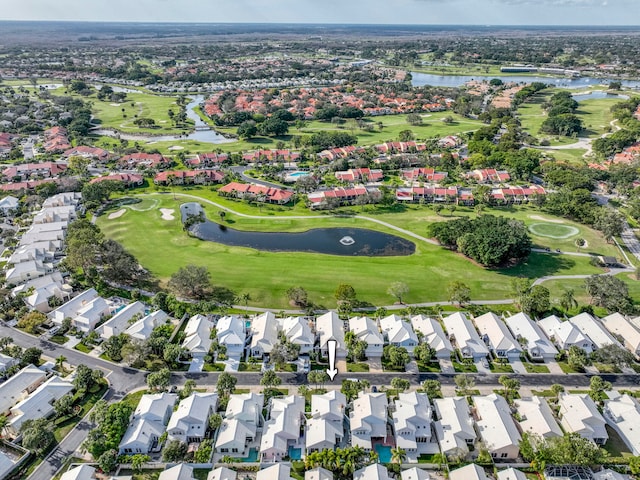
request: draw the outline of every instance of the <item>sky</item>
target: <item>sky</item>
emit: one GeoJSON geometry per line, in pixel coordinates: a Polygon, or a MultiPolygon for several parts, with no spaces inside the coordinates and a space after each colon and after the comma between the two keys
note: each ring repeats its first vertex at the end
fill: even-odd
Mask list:
{"type": "Polygon", "coordinates": [[[521,25],[640,25],[638,0],[0,0],[3,7],[0,13],[0,20],[55,20],[224,23],[228,22],[277,23],[426,24],[521,25]]]}

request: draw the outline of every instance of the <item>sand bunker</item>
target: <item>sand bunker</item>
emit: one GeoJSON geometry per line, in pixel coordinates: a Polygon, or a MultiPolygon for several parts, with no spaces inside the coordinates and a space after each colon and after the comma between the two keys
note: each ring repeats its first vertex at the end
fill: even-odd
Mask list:
{"type": "Polygon", "coordinates": [[[127,210],[123,208],[115,212],[109,214],[108,217],[109,220],[114,219],[116,219],[122,216],[126,211],[127,210]]]}
{"type": "Polygon", "coordinates": [[[110,106],[114,107],[118,107],[122,105],[119,103],[110,103],[110,106]]]}
{"type": "Polygon", "coordinates": [[[173,214],[175,210],[173,209],[161,208],[160,211],[162,215],[161,218],[168,221],[170,220],[174,220],[176,218],[173,214]]]}
{"type": "Polygon", "coordinates": [[[184,147],[180,146],[172,146],[168,148],[168,150],[173,151],[180,150],[184,150],[184,147]]]}
{"type": "Polygon", "coordinates": [[[564,224],[565,222],[561,220],[557,219],[551,219],[547,218],[537,215],[530,215],[529,218],[546,222],[553,223],[564,224]]]}

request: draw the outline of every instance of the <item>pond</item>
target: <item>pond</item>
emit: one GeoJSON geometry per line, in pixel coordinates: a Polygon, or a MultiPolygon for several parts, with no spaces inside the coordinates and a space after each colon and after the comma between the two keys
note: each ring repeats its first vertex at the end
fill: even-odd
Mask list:
{"type": "Polygon", "coordinates": [[[625,100],[629,99],[629,95],[615,94],[609,93],[605,91],[599,90],[595,90],[593,91],[573,94],[572,98],[578,102],[586,100],[597,99],[610,99],[614,100],[617,99],[621,100],[625,100]]]}
{"type": "MultiPolygon", "coordinates": [[[[415,253],[415,243],[397,236],[372,230],[359,228],[317,228],[302,232],[291,233],[285,232],[261,232],[236,230],[205,219],[205,221],[192,226],[189,231],[198,238],[226,245],[253,248],[259,250],[275,252],[296,252],[315,253],[346,256],[406,256],[415,253]]],[[[202,207],[196,203],[185,203],[180,208],[183,222],[189,215],[197,215],[202,211],[202,207]]]]}

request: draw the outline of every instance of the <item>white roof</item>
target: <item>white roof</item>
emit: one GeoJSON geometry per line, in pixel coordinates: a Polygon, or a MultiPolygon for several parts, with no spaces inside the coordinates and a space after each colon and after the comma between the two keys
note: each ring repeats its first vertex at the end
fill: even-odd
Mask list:
{"type": "Polygon", "coordinates": [[[516,339],[514,338],[505,324],[498,316],[491,312],[490,312],[475,318],[475,323],[481,336],[487,337],[494,351],[517,351],[521,353],[522,349],[516,339]]]}
{"type": "Polygon", "coordinates": [[[398,344],[411,341],[417,344],[418,340],[417,336],[414,331],[411,323],[403,321],[402,318],[394,314],[393,314],[380,320],[380,324],[381,330],[387,334],[389,343],[398,344]]]}
{"type": "Polygon", "coordinates": [[[73,384],[54,375],[41,385],[25,399],[14,406],[11,410],[11,416],[9,420],[9,425],[17,432],[25,421],[47,417],[54,412],[53,403],[57,400],[73,390],[73,384]]]}
{"type": "Polygon", "coordinates": [[[315,336],[312,332],[309,323],[305,317],[288,317],[281,320],[282,329],[285,335],[292,344],[299,345],[308,345],[313,346],[315,342],[315,336]]]}
{"type": "Polygon", "coordinates": [[[89,465],[84,464],[69,470],[63,474],[60,478],[60,480],[92,480],[96,478],[95,475],[96,469],[89,465]]]}
{"type": "Polygon", "coordinates": [[[144,418],[153,421],[164,423],[167,413],[172,411],[178,397],[176,394],[162,392],[164,393],[142,395],[137,407],[134,412],[133,418],[144,418]]]}
{"type": "Polygon", "coordinates": [[[606,329],[616,338],[624,339],[623,343],[629,347],[635,355],[640,349],[640,331],[636,325],[619,313],[614,313],[605,317],[600,320],[606,329]]]}
{"type": "Polygon", "coordinates": [[[438,353],[444,351],[449,353],[453,351],[451,344],[440,323],[435,319],[421,315],[413,316],[411,320],[416,331],[420,331],[424,336],[426,343],[438,353]]]}
{"type": "Polygon", "coordinates": [[[386,393],[366,393],[360,392],[358,397],[353,401],[352,410],[350,416],[351,420],[350,425],[352,432],[360,429],[364,429],[368,432],[375,432],[379,430],[382,425],[385,433],[381,436],[386,436],[387,405],[388,405],[386,393]]]}
{"type": "Polygon", "coordinates": [[[559,396],[560,415],[562,419],[562,423],[566,425],[571,432],[581,433],[590,438],[609,438],[605,428],[605,421],[598,409],[594,401],[590,398],[588,394],[570,394],[564,393],[559,396]]]}
{"type": "Polygon", "coordinates": [[[277,463],[273,465],[258,471],[256,475],[256,480],[291,480],[290,473],[291,467],[284,463],[277,463]]]}
{"type": "Polygon", "coordinates": [[[262,394],[250,393],[245,394],[234,394],[230,395],[226,410],[225,417],[228,419],[233,418],[237,418],[255,423],[257,423],[262,411],[264,403],[264,397],[262,394]]]}
{"type": "Polygon", "coordinates": [[[153,330],[155,328],[166,323],[169,317],[163,310],[159,310],[154,312],[153,312],[139,320],[126,329],[124,333],[136,339],[145,340],[150,337],[153,330]]]}
{"type": "Polygon", "coordinates": [[[607,422],[613,426],[620,435],[625,444],[628,446],[634,455],[640,454],[640,415],[640,406],[636,400],[625,393],[613,400],[605,400],[604,416],[607,422]]]}
{"type": "Polygon", "coordinates": [[[330,471],[321,467],[318,467],[311,470],[307,470],[305,473],[304,480],[334,480],[333,472],[330,471]]]}
{"type": "Polygon", "coordinates": [[[306,421],[306,449],[318,448],[321,444],[324,448],[325,443],[335,444],[337,438],[345,437],[341,422],[336,422],[328,420],[325,418],[312,418],[306,421]]]}
{"type": "Polygon", "coordinates": [[[337,341],[338,348],[344,351],[346,349],[344,339],[344,334],[343,323],[339,318],[336,312],[331,311],[316,318],[316,330],[320,337],[320,347],[322,348],[326,346],[328,340],[333,339],[337,341]]]}
{"type": "Polygon", "coordinates": [[[20,362],[17,360],[10,356],[0,353],[0,371],[2,371],[9,367],[10,367],[20,362]]]}
{"type": "Polygon", "coordinates": [[[394,402],[395,410],[392,415],[397,444],[398,448],[417,448],[416,441],[416,437],[422,437],[426,436],[430,437],[432,412],[430,403],[427,395],[423,393],[411,392],[407,393],[400,393],[398,399],[394,402]],[[402,431],[410,432],[410,435],[398,434],[402,431]],[[426,431],[430,433],[422,433],[426,431]]]}
{"type": "Polygon", "coordinates": [[[466,439],[476,439],[476,434],[468,403],[465,397],[448,397],[440,399],[434,399],[433,402],[438,414],[439,419],[436,423],[436,431],[441,449],[445,452],[457,448],[468,449],[466,439]]]}
{"type": "Polygon", "coordinates": [[[236,480],[237,476],[236,472],[226,467],[219,467],[208,473],[207,480],[236,480]]]}
{"type": "Polygon", "coordinates": [[[65,205],[77,205],[82,197],[81,192],[64,192],[52,196],[43,201],[43,208],[65,205]]]}
{"type": "Polygon", "coordinates": [[[194,471],[193,467],[183,463],[179,464],[167,469],[160,473],[158,480],[190,480],[194,479],[193,473],[194,471]]]}
{"type": "Polygon", "coordinates": [[[129,326],[128,322],[136,315],[142,315],[143,317],[146,307],[142,302],[136,301],[124,307],[110,319],[95,330],[100,335],[105,335],[105,329],[109,329],[108,336],[117,335],[125,331],[129,326]]]}
{"type": "Polygon", "coordinates": [[[13,268],[7,269],[5,279],[8,284],[15,283],[23,281],[25,276],[33,277],[37,277],[45,275],[48,268],[51,268],[51,265],[48,267],[39,260],[32,260],[18,263],[13,266],[13,268]]]}
{"type": "Polygon", "coordinates": [[[234,419],[224,419],[218,432],[215,447],[220,448],[231,443],[244,443],[247,437],[255,438],[257,426],[255,423],[250,423],[234,419]]]}
{"type": "Polygon", "coordinates": [[[631,477],[619,473],[613,470],[608,469],[604,469],[600,471],[592,474],[593,480],[630,480],[631,477]]]}
{"type": "Polygon", "coordinates": [[[5,209],[14,209],[18,206],[19,202],[18,198],[17,198],[10,195],[0,199],[0,208],[5,209]]]}
{"type": "Polygon", "coordinates": [[[15,466],[15,462],[8,456],[4,452],[0,451],[0,478],[4,478],[15,466]]]}
{"type": "Polygon", "coordinates": [[[6,381],[0,385],[0,413],[6,412],[15,404],[23,399],[26,395],[25,391],[40,383],[46,379],[46,373],[30,364],[11,377],[6,381]]]}
{"type": "Polygon", "coordinates": [[[455,470],[450,471],[449,476],[449,480],[489,480],[483,468],[476,464],[470,464],[466,466],[455,470]]]}
{"type": "Polygon", "coordinates": [[[380,333],[376,324],[373,320],[365,316],[360,317],[354,317],[349,320],[349,329],[354,333],[358,340],[364,341],[369,345],[384,345],[384,340],[381,333],[380,333]]]}
{"type": "Polygon", "coordinates": [[[225,467],[219,467],[214,470],[211,470],[207,476],[207,480],[235,480],[238,474],[233,470],[229,468],[225,467]]]}
{"type": "Polygon", "coordinates": [[[384,466],[378,463],[374,463],[365,467],[354,472],[353,480],[391,480],[389,476],[388,471],[384,466]]]}
{"type": "Polygon", "coordinates": [[[130,423],[119,445],[120,449],[124,449],[127,445],[136,444],[149,445],[153,437],[159,437],[164,433],[165,429],[163,424],[159,422],[150,420],[143,418],[135,418],[130,423]]]}
{"type": "Polygon", "coordinates": [[[518,446],[521,438],[520,434],[511,415],[510,408],[504,397],[494,394],[484,396],[474,396],[473,399],[479,419],[476,423],[480,434],[490,450],[496,450],[511,446],[518,446]]]}
{"type": "Polygon", "coordinates": [[[321,418],[325,417],[340,418],[344,416],[347,403],[346,396],[338,390],[330,390],[323,395],[311,395],[311,413],[314,418],[321,418]]]}
{"type": "Polygon", "coordinates": [[[461,350],[465,350],[465,355],[471,355],[475,354],[484,355],[489,355],[489,351],[472,324],[462,312],[457,312],[444,318],[443,322],[450,337],[453,336],[458,346],[461,350]]]}
{"type": "Polygon", "coordinates": [[[49,318],[55,319],[59,322],[68,317],[73,318],[77,316],[79,311],[91,302],[100,297],[95,289],[91,288],[86,290],[48,314],[49,318]]]}
{"type": "Polygon", "coordinates": [[[244,320],[235,315],[228,315],[218,319],[216,323],[216,334],[219,345],[244,345],[246,339],[245,324],[244,320]]]}
{"type": "Polygon", "coordinates": [[[172,414],[167,426],[167,430],[171,430],[175,428],[179,428],[188,434],[188,430],[191,425],[202,425],[203,429],[201,431],[204,435],[204,427],[207,423],[210,412],[215,412],[217,406],[218,398],[217,393],[204,393],[196,392],[181,401],[178,407],[172,414]]]}
{"type": "Polygon", "coordinates": [[[527,477],[525,473],[519,470],[512,468],[507,468],[509,469],[502,470],[497,473],[497,480],[527,480],[527,477]]]}
{"type": "Polygon", "coordinates": [[[551,409],[545,399],[537,396],[519,399],[514,400],[514,404],[520,417],[520,424],[522,431],[531,434],[536,434],[543,438],[547,438],[563,435],[562,431],[556,421],[551,409]]]}
{"type": "Polygon", "coordinates": [[[304,397],[297,395],[293,395],[283,398],[271,398],[270,419],[265,423],[260,446],[260,452],[264,452],[268,450],[273,450],[279,452],[284,455],[288,449],[288,440],[295,441],[300,437],[301,425],[305,410],[305,401],[304,397]]]}
{"type": "Polygon", "coordinates": [[[552,315],[539,321],[538,324],[544,332],[549,338],[554,337],[557,343],[563,348],[569,347],[567,346],[584,344],[585,342],[591,344],[591,340],[586,336],[574,325],[569,321],[562,321],[554,315],[552,315]]]}
{"type": "Polygon", "coordinates": [[[554,355],[558,353],[557,349],[553,345],[550,340],[546,338],[539,326],[523,311],[512,316],[505,318],[505,322],[513,334],[516,339],[523,338],[527,340],[527,348],[530,352],[533,351],[548,355],[554,355]]]}
{"type": "Polygon", "coordinates": [[[273,347],[278,341],[278,323],[276,320],[275,315],[271,312],[266,312],[253,318],[251,325],[251,329],[252,337],[250,346],[252,349],[259,347],[266,353],[270,353],[273,347]]]}
{"type": "Polygon", "coordinates": [[[212,340],[210,336],[213,325],[205,316],[198,314],[190,318],[184,330],[185,338],[182,345],[185,349],[193,354],[194,353],[207,354],[211,348],[212,340]]]}
{"type": "Polygon", "coordinates": [[[584,312],[569,319],[569,321],[585,335],[590,338],[593,343],[597,348],[601,348],[609,344],[614,344],[620,346],[622,346],[604,327],[601,323],[588,313],[584,312]]]}
{"type": "Polygon", "coordinates": [[[409,469],[401,471],[401,480],[430,480],[431,478],[428,472],[424,470],[417,467],[414,467],[409,469]]]}

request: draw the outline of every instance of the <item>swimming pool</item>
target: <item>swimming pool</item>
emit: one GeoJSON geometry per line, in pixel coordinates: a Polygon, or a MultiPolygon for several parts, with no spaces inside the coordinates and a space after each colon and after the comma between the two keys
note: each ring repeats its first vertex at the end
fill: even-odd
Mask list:
{"type": "Polygon", "coordinates": [[[254,448],[251,448],[247,457],[240,460],[243,462],[258,462],[258,450],[254,448]]]}
{"type": "Polygon", "coordinates": [[[382,463],[390,463],[392,455],[391,454],[391,448],[392,447],[379,444],[375,445],[374,449],[378,454],[379,462],[382,463]]]}
{"type": "Polygon", "coordinates": [[[288,175],[288,176],[293,177],[307,176],[310,174],[309,172],[297,171],[289,174],[288,175]]]}
{"type": "Polygon", "coordinates": [[[289,458],[292,460],[299,460],[302,458],[301,453],[302,455],[302,450],[301,448],[297,448],[289,447],[288,452],[289,458]]]}

